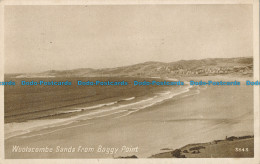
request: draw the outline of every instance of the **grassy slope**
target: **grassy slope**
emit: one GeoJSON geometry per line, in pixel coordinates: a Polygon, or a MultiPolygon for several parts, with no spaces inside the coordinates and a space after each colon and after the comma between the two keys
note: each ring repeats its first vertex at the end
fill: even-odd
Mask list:
{"type": "MultiPolygon", "coordinates": [[[[181,152],[181,155],[185,155],[186,158],[247,158],[254,157],[254,139],[252,138],[249,138],[245,139],[240,139],[232,141],[224,140],[222,140],[216,143],[213,142],[207,143],[190,144],[180,148],[181,152]],[[195,150],[190,151],[189,149],[191,148],[198,147],[198,146],[202,146],[206,148],[199,149],[200,153],[191,153],[195,150]],[[242,152],[244,151],[239,152],[235,151],[235,148],[248,148],[248,152],[246,151],[242,152]],[[182,152],[185,150],[189,151],[186,153],[182,152]]],[[[173,151],[168,151],[170,152],[166,152],[154,155],[150,158],[175,158],[172,154],[173,151]]]]}

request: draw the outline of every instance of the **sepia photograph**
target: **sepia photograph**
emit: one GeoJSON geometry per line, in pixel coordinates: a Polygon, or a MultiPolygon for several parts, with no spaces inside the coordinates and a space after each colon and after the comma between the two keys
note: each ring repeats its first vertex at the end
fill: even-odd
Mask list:
{"type": "Polygon", "coordinates": [[[3,145],[4,159],[31,159],[81,159],[86,161],[90,159],[133,160],[156,159],[173,161],[180,157],[184,161],[189,159],[245,159],[252,163],[259,163],[259,48],[259,23],[257,19],[259,1],[234,1],[234,3],[205,3],[201,1],[182,3],[97,3],[93,3],[71,4],[15,4],[2,5],[3,15],[3,77],[0,81],[0,88],[4,88],[3,95],[3,145]]]}

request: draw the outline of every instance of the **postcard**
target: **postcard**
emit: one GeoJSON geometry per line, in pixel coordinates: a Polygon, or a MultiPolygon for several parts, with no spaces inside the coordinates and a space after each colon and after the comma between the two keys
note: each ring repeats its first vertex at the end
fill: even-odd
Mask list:
{"type": "Polygon", "coordinates": [[[0,77],[1,109],[1,145],[0,164],[19,163],[224,163],[246,163],[259,164],[259,84],[259,0],[225,0],[215,1],[211,0],[123,1],[100,1],[96,0],[84,1],[63,0],[59,1],[4,0],[0,2],[1,8],[1,34],[1,73],[0,77]]]}

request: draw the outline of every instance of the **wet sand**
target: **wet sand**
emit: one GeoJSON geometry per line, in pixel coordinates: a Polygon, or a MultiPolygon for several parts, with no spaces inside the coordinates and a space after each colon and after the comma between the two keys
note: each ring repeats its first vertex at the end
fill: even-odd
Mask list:
{"type": "Polygon", "coordinates": [[[88,120],[75,123],[61,127],[57,127],[30,133],[24,135],[5,140],[5,152],[6,158],[115,158],[121,156],[126,156],[135,155],[139,158],[145,158],[158,153],[163,152],[162,148],[170,148],[175,149],[190,143],[201,143],[219,139],[223,139],[227,136],[232,136],[253,135],[253,87],[241,85],[243,86],[214,86],[205,88],[201,88],[199,94],[189,95],[189,93],[176,97],[166,102],[139,111],[123,117],[118,117],[118,114],[111,115],[93,120],[88,120]],[[11,152],[14,145],[22,147],[52,147],[55,151],[57,146],[69,148],[76,148],[75,152],[29,153],[11,152]],[[110,148],[119,149],[116,153],[111,150],[109,153],[105,152],[97,152],[100,145],[104,148],[110,148]],[[94,152],[76,152],[79,146],[90,148],[94,147],[94,152]],[[121,151],[127,147],[130,152],[121,151]]]}

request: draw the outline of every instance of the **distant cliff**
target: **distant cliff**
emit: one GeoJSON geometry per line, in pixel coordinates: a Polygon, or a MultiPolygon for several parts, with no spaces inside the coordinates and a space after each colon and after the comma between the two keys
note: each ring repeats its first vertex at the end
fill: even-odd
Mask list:
{"type": "Polygon", "coordinates": [[[158,77],[169,77],[198,76],[221,75],[228,75],[226,74],[234,75],[253,76],[253,57],[242,57],[240,58],[214,58],[198,60],[184,60],[173,62],[168,63],[158,62],[148,62],[127,66],[112,68],[97,69],[85,68],[70,70],[52,70],[44,72],[31,74],[20,74],[6,75],[18,78],[35,77],[89,77],[112,76],[125,76],[158,77]]]}

